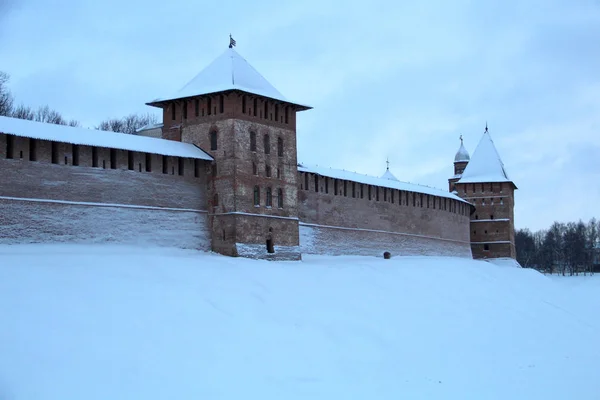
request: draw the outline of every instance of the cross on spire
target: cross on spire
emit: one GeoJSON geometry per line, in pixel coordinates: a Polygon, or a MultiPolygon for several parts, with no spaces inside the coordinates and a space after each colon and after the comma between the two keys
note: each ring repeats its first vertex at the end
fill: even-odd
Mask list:
{"type": "Polygon", "coordinates": [[[461,133],[460,138],[461,144],[463,144],[463,137],[461,133]]]}
{"type": "Polygon", "coordinates": [[[236,41],[233,39],[231,34],[228,36],[230,37],[229,48],[232,48],[236,46],[236,41]]]}
{"type": "Polygon", "coordinates": [[[389,161],[389,157],[387,158],[386,159],[386,166],[387,164],[386,170],[389,171],[389,163],[390,165],[389,161]]]}
{"type": "Polygon", "coordinates": [[[486,120],[485,131],[485,133],[488,133],[488,125],[486,120]]]}

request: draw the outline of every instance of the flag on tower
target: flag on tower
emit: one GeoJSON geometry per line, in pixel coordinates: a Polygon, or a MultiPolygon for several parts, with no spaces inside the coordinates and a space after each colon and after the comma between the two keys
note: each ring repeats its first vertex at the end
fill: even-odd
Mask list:
{"type": "Polygon", "coordinates": [[[236,46],[236,41],[233,39],[231,33],[230,36],[230,41],[229,48],[234,48],[232,47],[236,46]]]}

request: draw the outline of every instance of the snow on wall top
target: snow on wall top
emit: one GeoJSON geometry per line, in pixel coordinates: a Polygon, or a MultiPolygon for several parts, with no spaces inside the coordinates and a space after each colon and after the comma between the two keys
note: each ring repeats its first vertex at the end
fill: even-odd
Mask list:
{"type": "Polygon", "coordinates": [[[168,96],[159,98],[154,100],[148,104],[213,93],[229,90],[239,90],[289,103],[296,104],[306,108],[312,108],[288,100],[242,57],[232,48],[228,48],[225,52],[206,67],[187,84],[177,92],[168,96]]]}
{"type": "Polygon", "coordinates": [[[111,148],[170,156],[208,160],[214,160],[211,156],[192,144],[168,140],[128,134],[96,130],[45,123],[6,117],[0,117],[0,133],[11,134],[36,139],[68,143],[72,144],[111,148]]]}
{"type": "Polygon", "coordinates": [[[501,182],[512,182],[506,172],[502,161],[497,151],[489,132],[488,133],[487,127],[470,160],[462,174],[462,176],[458,183],[501,182]]]}
{"type": "Polygon", "coordinates": [[[411,183],[394,180],[355,173],[348,171],[315,166],[310,166],[303,164],[298,164],[298,171],[312,173],[331,178],[352,181],[363,184],[382,187],[431,195],[448,198],[469,204],[468,202],[454,194],[438,189],[411,183]]]}
{"type": "Polygon", "coordinates": [[[386,169],[386,171],[381,177],[381,179],[385,179],[389,180],[398,181],[398,179],[388,170],[390,169],[386,169]]]}

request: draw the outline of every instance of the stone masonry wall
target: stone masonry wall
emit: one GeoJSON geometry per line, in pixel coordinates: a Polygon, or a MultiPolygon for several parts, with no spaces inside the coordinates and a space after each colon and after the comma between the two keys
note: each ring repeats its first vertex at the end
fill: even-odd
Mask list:
{"type": "Polygon", "coordinates": [[[469,220],[470,206],[454,200],[417,193],[394,190],[392,203],[392,189],[371,186],[371,201],[368,197],[369,186],[354,183],[354,198],[352,194],[353,182],[338,180],[338,195],[334,194],[336,185],[334,179],[300,172],[299,179],[301,186],[299,193],[299,215],[301,227],[301,247],[303,252],[380,255],[385,251],[389,251],[394,255],[450,255],[471,257],[469,234],[469,220]],[[315,191],[315,177],[317,177],[319,192],[315,191]],[[344,181],[346,185],[346,195],[344,195],[344,181]]]}

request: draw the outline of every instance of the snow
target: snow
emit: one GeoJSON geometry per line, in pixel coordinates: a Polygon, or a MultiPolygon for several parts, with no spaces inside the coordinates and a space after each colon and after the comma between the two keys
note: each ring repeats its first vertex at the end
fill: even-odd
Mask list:
{"type": "Polygon", "coordinates": [[[381,177],[381,179],[385,179],[389,180],[398,181],[398,179],[388,170],[390,169],[386,169],[386,171],[381,177]]]}
{"type": "Polygon", "coordinates": [[[311,108],[288,100],[255,69],[242,57],[233,49],[233,48],[229,48],[213,61],[180,90],[174,94],[153,100],[149,104],[195,96],[220,92],[228,90],[239,90],[254,94],[289,103],[297,104],[304,108],[311,108]]]}
{"type": "Polygon", "coordinates": [[[489,133],[486,129],[470,160],[462,174],[462,176],[458,183],[501,182],[512,182],[509,178],[505,170],[504,165],[489,133]]]}
{"type": "Polygon", "coordinates": [[[1,399],[146,399],[187,398],[210,399],[501,399],[597,399],[600,389],[597,376],[600,293],[600,275],[572,280],[545,277],[533,270],[498,266],[485,262],[454,258],[417,257],[397,258],[305,256],[302,262],[272,262],[224,257],[196,251],[125,246],[19,245],[0,247],[0,394],[1,399]]]}
{"type": "Polygon", "coordinates": [[[461,136],[461,144],[455,156],[455,162],[467,162],[471,159],[468,152],[464,146],[463,141],[461,136]]]}
{"type": "Polygon", "coordinates": [[[211,156],[192,144],[168,140],[135,135],[58,125],[25,120],[0,116],[0,133],[11,134],[23,137],[81,145],[109,148],[163,155],[206,160],[214,160],[211,156]]]}
{"type": "Polygon", "coordinates": [[[469,203],[468,202],[454,194],[438,189],[411,183],[403,182],[397,180],[393,180],[382,177],[380,178],[372,176],[359,174],[354,172],[304,164],[299,164],[298,171],[312,173],[331,178],[357,182],[358,183],[395,189],[419,193],[448,198],[465,203],[469,203]]]}

